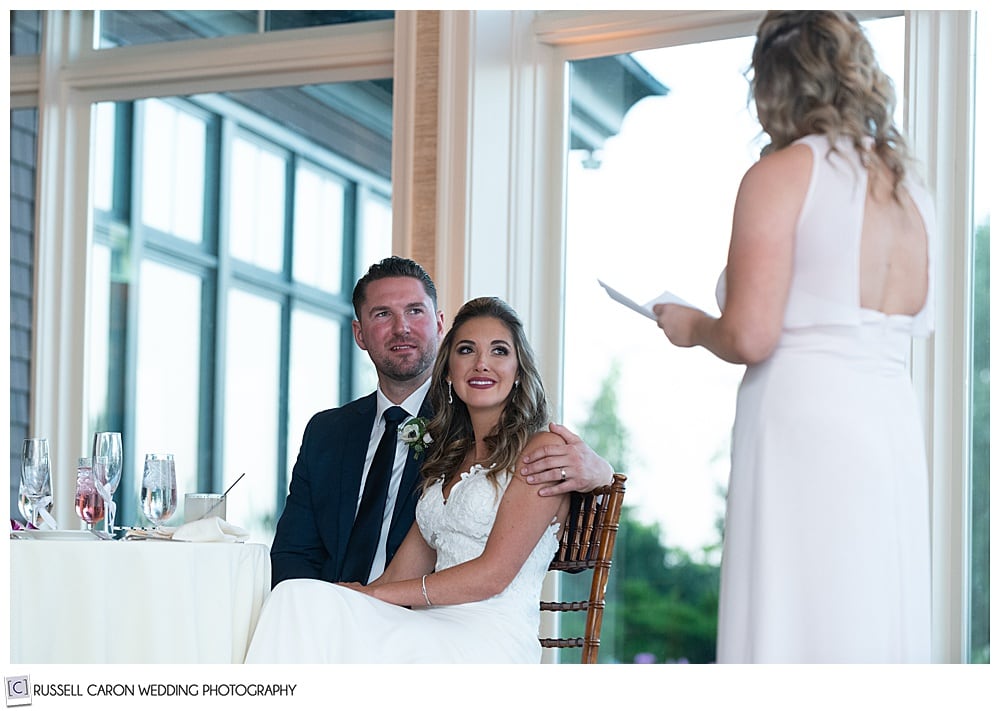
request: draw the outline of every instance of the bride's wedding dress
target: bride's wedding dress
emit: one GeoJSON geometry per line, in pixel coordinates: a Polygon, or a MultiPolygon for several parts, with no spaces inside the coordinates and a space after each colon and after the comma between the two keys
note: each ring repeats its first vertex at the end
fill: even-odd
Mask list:
{"type": "MultiPolygon", "coordinates": [[[[320,663],[337,662],[380,663],[539,663],[542,651],[538,641],[539,603],[542,581],[558,545],[558,523],[552,523],[544,533],[513,582],[500,594],[485,600],[457,605],[410,609],[386,603],[359,592],[319,580],[305,579],[287,580],[276,586],[265,604],[245,661],[249,663],[320,663]]],[[[453,487],[445,503],[440,481],[427,490],[416,506],[416,521],[425,539],[437,552],[436,571],[449,568],[479,556],[483,551],[505,489],[512,475],[499,476],[499,490],[488,480],[485,469],[475,464],[453,487]]]]}

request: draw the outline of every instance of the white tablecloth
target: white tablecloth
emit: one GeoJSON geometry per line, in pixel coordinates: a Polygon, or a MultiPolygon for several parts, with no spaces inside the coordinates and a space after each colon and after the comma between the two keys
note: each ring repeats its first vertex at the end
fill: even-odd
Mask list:
{"type": "Polygon", "coordinates": [[[11,590],[10,635],[11,663],[241,663],[270,585],[270,563],[267,547],[259,544],[156,541],[101,541],[11,540],[11,590]]]}

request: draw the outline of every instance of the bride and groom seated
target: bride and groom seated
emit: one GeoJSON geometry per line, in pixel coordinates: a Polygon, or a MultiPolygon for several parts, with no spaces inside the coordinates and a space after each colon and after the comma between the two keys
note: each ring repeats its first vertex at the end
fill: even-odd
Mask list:
{"type": "Polygon", "coordinates": [[[432,279],[412,260],[390,257],[371,267],[354,289],[354,338],[375,364],[379,379],[378,391],[344,406],[316,414],[307,426],[271,551],[273,592],[264,606],[246,662],[539,662],[539,598],[543,578],[554,555],[572,491],[589,491],[612,480],[612,468],[571,432],[549,422],[548,404],[535,359],[518,315],[499,298],[475,298],[460,309],[446,334],[432,279]],[[401,424],[408,437],[396,436],[401,424]]]}

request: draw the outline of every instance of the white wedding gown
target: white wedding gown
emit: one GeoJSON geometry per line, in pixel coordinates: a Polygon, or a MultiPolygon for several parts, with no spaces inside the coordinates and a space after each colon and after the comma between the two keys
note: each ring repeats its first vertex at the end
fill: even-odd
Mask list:
{"type": "MultiPolygon", "coordinates": [[[[513,581],[502,593],[486,600],[457,605],[410,609],[386,603],[359,592],[322,581],[307,579],[286,580],[275,587],[264,606],[246,658],[246,663],[540,663],[539,624],[539,602],[543,578],[558,547],[558,523],[550,525],[513,581]]],[[[416,521],[427,543],[437,551],[436,571],[448,568],[480,556],[485,546],[503,493],[491,484],[482,467],[475,465],[454,485],[445,504],[440,481],[432,486],[416,504],[416,521]]],[[[499,477],[502,490],[510,482],[510,474],[499,477]]]]}
{"type": "MultiPolygon", "coordinates": [[[[908,368],[911,339],[931,332],[931,288],[924,307],[916,316],[888,315],[859,307],[859,255],[866,190],[865,173],[849,143],[840,143],[840,154],[829,154],[826,137],[811,136],[801,140],[813,148],[813,178],[799,219],[793,275],[781,338],[774,354],[762,363],[748,367],[738,394],[727,505],[719,613],[718,662],[930,662],[931,617],[929,480],[920,415],[908,368]]],[[[907,179],[905,186],[921,213],[929,239],[934,233],[932,202],[926,191],[907,179]]]]}

